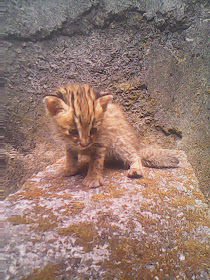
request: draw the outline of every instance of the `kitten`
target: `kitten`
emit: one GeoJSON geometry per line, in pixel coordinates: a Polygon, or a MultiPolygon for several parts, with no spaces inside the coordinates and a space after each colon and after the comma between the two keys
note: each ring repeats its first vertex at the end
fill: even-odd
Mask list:
{"type": "Polygon", "coordinates": [[[113,155],[117,158],[122,160],[131,167],[126,174],[130,177],[139,177],[143,176],[143,170],[142,165],[152,167],[176,167],[179,162],[177,158],[173,156],[173,151],[161,149],[144,148],[140,148],[139,141],[133,129],[126,119],[120,107],[112,102],[112,95],[105,95],[101,96],[97,95],[92,87],[87,84],[69,84],[60,87],[54,95],[46,96],[44,99],[46,110],[53,122],[56,134],[61,137],[66,146],[66,161],[65,174],[69,176],[77,174],[78,155],[89,155],[90,159],[88,172],[83,182],[88,188],[97,187],[103,184],[103,171],[105,156],[109,155],[113,155]]]}

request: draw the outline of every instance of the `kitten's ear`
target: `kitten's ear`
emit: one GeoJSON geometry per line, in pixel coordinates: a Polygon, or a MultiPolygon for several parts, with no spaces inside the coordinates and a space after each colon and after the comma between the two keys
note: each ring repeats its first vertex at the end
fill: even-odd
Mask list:
{"type": "Polygon", "coordinates": [[[50,116],[53,117],[58,114],[58,113],[62,111],[66,111],[68,109],[68,105],[62,100],[59,98],[55,96],[46,96],[43,100],[44,103],[46,107],[46,109],[50,116]]]}
{"type": "Polygon", "coordinates": [[[100,105],[100,106],[103,110],[105,112],[107,108],[108,103],[112,101],[113,97],[112,95],[106,95],[99,97],[97,100],[97,104],[96,106],[100,105]]]}

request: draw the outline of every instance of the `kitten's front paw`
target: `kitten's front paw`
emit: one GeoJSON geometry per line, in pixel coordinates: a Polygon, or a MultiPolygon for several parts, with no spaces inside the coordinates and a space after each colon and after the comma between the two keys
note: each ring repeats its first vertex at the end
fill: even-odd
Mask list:
{"type": "Polygon", "coordinates": [[[58,173],[59,176],[66,177],[73,176],[77,174],[78,169],[76,168],[71,168],[63,167],[59,169],[57,173],[58,173]]]}
{"type": "Polygon", "coordinates": [[[143,170],[138,168],[130,168],[127,172],[127,176],[132,178],[136,178],[143,177],[143,170]]]}
{"type": "Polygon", "coordinates": [[[84,178],[83,183],[84,185],[90,188],[96,188],[102,185],[103,185],[103,177],[99,175],[95,176],[90,176],[88,175],[84,178]]]}

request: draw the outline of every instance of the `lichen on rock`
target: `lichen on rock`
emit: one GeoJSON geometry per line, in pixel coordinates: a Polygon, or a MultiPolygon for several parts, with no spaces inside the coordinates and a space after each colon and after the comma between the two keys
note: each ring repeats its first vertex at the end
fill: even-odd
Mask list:
{"type": "Polygon", "coordinates": [[[63,159],[50,166],[27,181],[21,190],[9,196],[4,203],[5,211],[5,229],[7,233],[7,240],[6,251],[8,262],[5,279],[41,279],[183,279],[207,279],[209,254],[208,236],[209,232],[208,206],[203,195],[200,191],[196,177],[183,152],[177,151],[181,162],[179,168],[171,169],[157,169],[145,168],[145,177],[141,179],[133,179],[127,178],[123,169],[105,169],[105,185],[96,189],[88,189],[82,185],[83,174],[67,178],[57,177],[56,172],[64,163],[63,159]]]}

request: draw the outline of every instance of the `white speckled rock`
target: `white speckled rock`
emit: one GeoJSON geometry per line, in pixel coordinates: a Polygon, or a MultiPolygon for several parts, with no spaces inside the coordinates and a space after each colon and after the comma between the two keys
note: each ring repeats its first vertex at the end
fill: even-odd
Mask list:
{"type": "Polygon", "coordinates": [[[6,251],[8,262],[5,279],[146,279],[208,279],[208,233],[209,235],[207,208],[203,194],[199,190],[198,183],[191,165],[187,161],[185,154],[179,150],[180,167],[175,169],[145,169],[145,175],[143,179],[133,180],[125,177],[125,170],[120,169],[105,169],[105,185],[97,189],[88,189],[81,185],[83,174],[68,178],[56,177],[56,173],[59,167],[64,164],[62,159],[55,164],[50,166],[27,181],[21,190],[8,197],[5,202],[5,230],[7,238],[6,251]]]}

